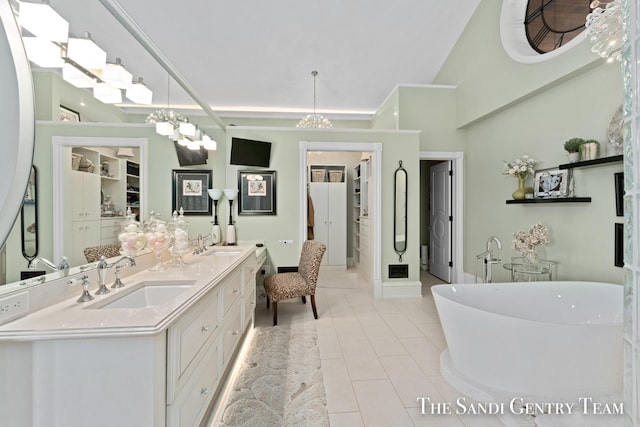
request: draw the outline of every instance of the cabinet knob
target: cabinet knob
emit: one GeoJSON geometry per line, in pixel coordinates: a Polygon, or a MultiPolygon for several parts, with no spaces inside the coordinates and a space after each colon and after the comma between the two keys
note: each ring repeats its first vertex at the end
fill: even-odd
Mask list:
{"type": "Polygon", "coordinates": [[[208,388],[204,387],[206,388],[201,388],[201,395],[208,395],[209,393],[209,392],[208,388]]]}
{"type": "Polygon", "coordinates": [[[236,295],[240,293],[241,292],[237,289],[234,289],[233,292],[233,294],[237,294],[236,295]]]}
{"type": "Polygon", "coordinates": [[[208,332],[210,328],[209,326],[205,325],[201,327],[201,332],[208,332]]]}
{"type": "Polygon", "coordinates": [[[236,330],[232,332],[232,335],[236,336],[239,335],[240,331],[239,333],[239,330],[236,330]]]}

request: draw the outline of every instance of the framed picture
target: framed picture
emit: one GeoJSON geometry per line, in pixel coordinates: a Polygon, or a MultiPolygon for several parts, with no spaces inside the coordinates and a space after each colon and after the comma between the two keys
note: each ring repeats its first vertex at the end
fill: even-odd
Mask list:
{"type": "Polygon", "coordinates": [[[614,261],[614,265],[618,267],[624,267],[623,245],[624,235],[623,236],[624,231],[622,223],[615,223],[615,244],[614,261]]]}
{"type": "Polygon", "coordinates": [[[77,112],[61,105],[59,107],[59,120],[63,122],[80,122],[80,114],[77,112]]]}
{"type": "Polygon", "coordinates": [[[208,189],[212,188],[212,174],[211,170],[173,170],[172,211],[178,210],[182,207],[185,215],[212,215],[212,203],[207,191],[208,189]]]}
{"type": "Polygon", "coordinates": [[[238,204],[238,215],[276,215],[276,171],[264,171],[260,170],[250,171],[238,171],[238,187],[239,191],[238,204]]]}
{"type": "Polygon", "coordinates": [[[615,188],[616,206],[616,216],[624,216],[624,172],[614,173],[615,188]]]}
{"type": "Polygon", "coordinates": [[[553,169],[555,170],[548,170],[536,172],[535,177],[534,198],[540,198],[564,197],[568,196],[569,182],[570,178],[568,170],[553,169]]]}

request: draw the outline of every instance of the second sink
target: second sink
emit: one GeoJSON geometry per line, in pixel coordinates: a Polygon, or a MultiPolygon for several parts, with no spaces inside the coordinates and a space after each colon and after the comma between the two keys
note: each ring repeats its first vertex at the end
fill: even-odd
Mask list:
{"type": "Polygon", "coordinates": [[[194,281],[163,282],[151,281],[141,283],[136,285],[137,289],[113,300],[104,305],[95,308],[107,309],[128,308],[143,308],[161,305],[169,301],[188,289],[193,285],[194,281]]]}

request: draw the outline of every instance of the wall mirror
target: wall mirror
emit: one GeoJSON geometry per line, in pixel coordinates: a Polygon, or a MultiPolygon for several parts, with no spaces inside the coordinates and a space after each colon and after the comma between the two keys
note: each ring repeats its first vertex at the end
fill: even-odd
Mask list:
{"type": "Polygon", "coordinates": [[[38,207],[37,170],[35,166],[32,166],[27,188],[25,192],[23,205],[21,209],[20,220],[21,244],[22,256],[29,262],[38,256],[38,245],[39,241],[38,230],[38,207]]]}
{"type": "Polygon", "coordinates": [[[399,165],[394,174],[394,249],[397,254],[398,254],[400,263],[402,261],[402,257],[407,248],[407,182],[408,182],[406,170],[402,167],[402,161],[399,161],[399,165]]]}

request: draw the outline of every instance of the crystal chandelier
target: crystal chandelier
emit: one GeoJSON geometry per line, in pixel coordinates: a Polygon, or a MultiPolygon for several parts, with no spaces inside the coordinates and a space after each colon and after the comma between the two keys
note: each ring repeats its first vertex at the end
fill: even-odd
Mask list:
{"type": "Polygon", "coordinates": [[[589,39],[593,44],[591,51],[597,54],[608,62],[621,61],[623,44],[626,39],[622,25],[622,10],[620,0],[613,0],[609,2],[598,0],[594,0],[590,5],[592,12],[586,16],[586,31],[589,39]]]}
{"type": "Polygon", "coordinates": [[[168,75],[167,94],[167,109],[156,110],[155,112],[148,115],[144,122],[155,124],[155,130],[159,135],[166,136],[181,145],[187,147],[192,150],[199,150],[201,147],[207,150],[217,150],[217,143],[201,130],[194,124],[190,123],[188,118],[180,114],[176,114],[170,107],[170,78],[168,75]]]}
{"type": "Polygon", "coordinates": [[[316,112],[316,79],[318,72],[314,70],[311,74],[314,80],[314,92],[313,114],[309,114],[305,117],[299,121],[296,127],[301,128],[333,128],[332,123],[326,118],[316,112]]]}

